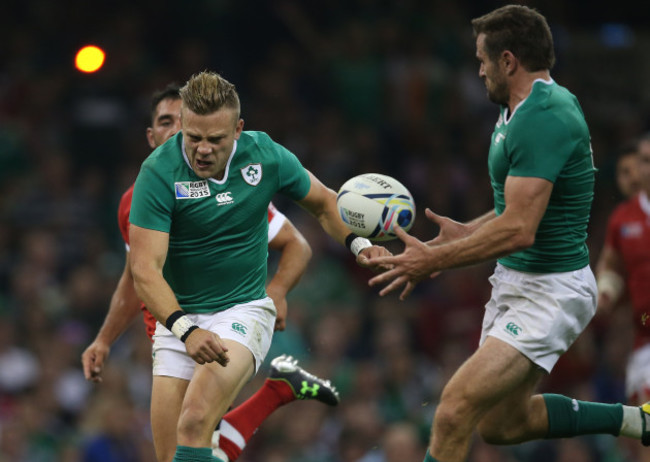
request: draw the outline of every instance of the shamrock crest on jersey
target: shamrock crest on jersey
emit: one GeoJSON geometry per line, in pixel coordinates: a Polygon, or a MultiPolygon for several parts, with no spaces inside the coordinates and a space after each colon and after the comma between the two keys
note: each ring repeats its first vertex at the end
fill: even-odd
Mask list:
{"type": "Polygon", "coordinates": [[[259,183],[262,177],[262,168],[261,164],[257,163],[255,164],[250,164],[245,167],[240,169],[243,178],[249,185],[255,186],[259,183]]]}

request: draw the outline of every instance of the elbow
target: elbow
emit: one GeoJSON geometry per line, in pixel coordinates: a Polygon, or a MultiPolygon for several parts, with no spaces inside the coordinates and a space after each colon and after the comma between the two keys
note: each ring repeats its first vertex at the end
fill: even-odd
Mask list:
{"type": "Polygon", "coordinates": [[[312,249],[310,245],[305,238],[301,235],[300,238],[299,242],[300,242],[301,253],[303,260],[306,264],[310,261],[313,255],[313,253],[312,249]]]}
{"type": "Polygon", "coordinates": [[[522,230],[515,235],[513,239],[511,239],[512,250],[513,252],[520,251],[524,250],[534,245],[535,241],[535,233],[522,230]]]}
{"type": "Polygon", "coordinates": [[[151,272],[149,267],[141,262],[135,260],[131,262],[131,273],[133,280],[134,285],[137,289],[151,279],[151,272]]]}

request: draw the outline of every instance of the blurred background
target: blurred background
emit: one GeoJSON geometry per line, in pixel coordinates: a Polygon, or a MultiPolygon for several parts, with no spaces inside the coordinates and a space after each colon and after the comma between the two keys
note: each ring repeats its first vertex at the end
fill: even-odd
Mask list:
{"type": "MultiPolygon", "coordinates": [[[[493,205],[486,165],[489,138],[498,114],[479,77],[469,20],[505,3],[496,1],[332,0],[326,2],[203,0],[178,3],[164,2],[7,0],[0,8],[0,462],[154,461],[148,415],[151,375],[150,344],[138,322],[114,346],[102,385],[86,383],[80,367],[80,354],[98,332],[123,266],[124,250],[117,227],[117,204],[150,151],[145,138],[152,92],[173,81],[183,84],[194,72],[216,70],[238,86],[246,129],[262,130],[294,152],[306,166],[335,191],[348,178],[367,171],[394,175],[412,191],[419,209],[412,234],[427,240],[438,232],[424,217],[424,207],[462,221],[488,211],[493,205]],[[89,42],[106,50],[106,63],[97,73],[85,74],[74,69],[74,54],[89,42]],[[116,449],[116,454],[93,455],[105,443],[116,449]]],[[[315,253],[307,272],[289,299],[289,328],[278,334],[260,374],[245,388],[240,401],[260,386],[273,356],[284,352],[298,357],[306,368],[334,380],[343,400],[334,410],[312,402],[295,402],[279,410],[262,426],[240,458],[241,462],[399,462],[422,459],[441,386],[476,346],[493,263],[449,272],[421,286],[405,303],[393,295],[381,298],[366,286],[370,273],[357,267],[349,254],[324,234],[314,219],[280,196],[274,201],[308,239],[315,253]]],[[[593,263],[603,242],[607,217],[621,197],[614,181],[615,155],[619,148],[650,128],[650,32],[647,19],[626,1],[608,2],[547,0],[526,2],[546,15],[554,34],[558,62],[551,76],[578,96],[590,125],[598,174],[589,241],[593,263]]],[[[625,359],[632,339],[627,312],[619,310],[614,316],[590,326],[542,385],[542,390],[607,402],[622,402],[625,359]]],[[[491,447],[475,441],[469,460],[473,462],[629,461],[627,441],[601,436],[551,442],[534,442],[510,448],[491,447]]]]}

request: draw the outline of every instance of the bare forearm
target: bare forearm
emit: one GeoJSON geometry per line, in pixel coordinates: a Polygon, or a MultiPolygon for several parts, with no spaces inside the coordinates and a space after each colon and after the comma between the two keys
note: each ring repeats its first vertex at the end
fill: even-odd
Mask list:
{"type": "MultiPolygon", "coordinates": [[[[532,242],[523,235],[521,226],[517,223],[507,223],[502,216],[489,219],[484,219],[482,224],[469,236],[432,249],[431,253],[437,271],[447,269],[468,266],[501,257],[531,246],[532,242]]],[[[488,218],[485,214],[482,218],[488,218]]]]}
{"type": "Polygon", "coordinates": [[[108,345],[112,345],[134,320],[140,311],[141,303],[134,288],[132,279],[128,278],[123,275],[120,280],[116,289],[111,299],[109,309],[103,324],[97,336],[98,340],[108,345]]]}
{"type": "Polygon", "coordinates": [[[488,222],[496,218],[496,211],[492,210],[476,218],[465,224],[470,227],[471,232],[475,231],[483,225],[488,222]]]}
{"type": "Polygon", "coordinates": [[[276,273],[268,284],[269,291],[277,290],[286,295],[299,281],[306,269],[312,254],[311,249],[306,241],[297,239],[288,242],[283,248],[276,273]]]}
{"type": "Polygon", "coordinates": [[[161,274],[154,271],[144,271],[139,273],[134,272],[135,289],[138,295],[152,315],[160,322],[164,325],[168,317],[176,311],[181,309],[173,292],[161,274]]]}

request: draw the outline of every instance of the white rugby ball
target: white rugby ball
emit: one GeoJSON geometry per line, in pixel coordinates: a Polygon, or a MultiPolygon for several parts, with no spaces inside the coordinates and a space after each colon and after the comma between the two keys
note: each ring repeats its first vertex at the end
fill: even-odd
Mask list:
{"type": "Polygon", "coordinates": [[[337,207],[342,220],[353,233],[373,241],[385,241],[395,239],[394,229],[399,226],[407,232],[411,227],[415,218],[415,204],[412,196],[405,186],[390,176],[374,173],[366,173],[351,178],[342,185],[337,195],[337,207]]]}

